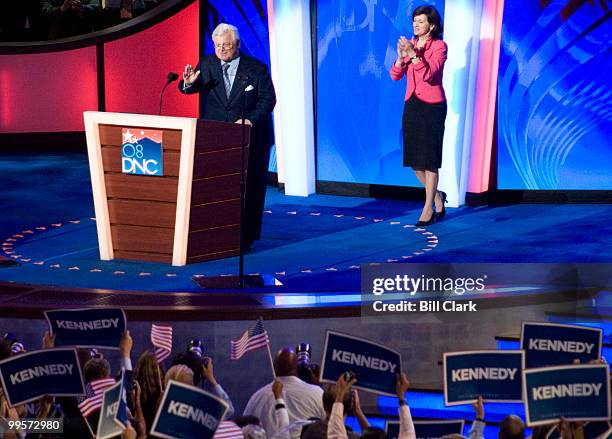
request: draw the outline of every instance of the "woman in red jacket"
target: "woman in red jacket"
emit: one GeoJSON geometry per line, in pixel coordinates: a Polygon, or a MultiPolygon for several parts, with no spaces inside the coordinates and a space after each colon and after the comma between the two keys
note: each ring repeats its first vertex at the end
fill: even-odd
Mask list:
{"type": "Polygon", "coordinates": [[[439,12],[432,6],[420,6],[412,13],[414,38],[410,40],[403,36],[399,38],[397,45],[398,57],[390,70],[391,78],[397,81],[407,76],[407,85],[402,123],[403,135],[403,166],[411,167],[426,191],[426,201],[416,226],[430,225],[445,216],[446,193],[437,190],[439,168],[441,167],[444,126],[447,110],[446,97],[442,86],[443,70],[447,55],[447,45],[442,39],[443,28],[439,12]]]}

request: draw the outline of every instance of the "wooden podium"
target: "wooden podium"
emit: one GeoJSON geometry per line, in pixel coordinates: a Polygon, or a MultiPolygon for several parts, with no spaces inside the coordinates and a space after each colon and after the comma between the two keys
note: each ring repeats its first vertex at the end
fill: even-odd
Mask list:
{"type": "MultiPolygon", "coordinates": [[[[175,266],[238,255],[240,248],[240,204],[241,126],[236,124],[187,118],[118,113],[96,112],[84,112],[86,136],[101,260],[111,260],[115,258],[171,263],[175,266]],[[125,128],[139,134],[145,130],[158,130],[162,135],[162,172],[155,175],[137,175],[125,173],[122,154],[125,128]]],[[[244,160],[248,164],[248,148],[244,160]]],[[[245,139],[249,139],[248,126],[245,139]]],[[[135,149],[125,149],[133,154],[135,149]]]]}

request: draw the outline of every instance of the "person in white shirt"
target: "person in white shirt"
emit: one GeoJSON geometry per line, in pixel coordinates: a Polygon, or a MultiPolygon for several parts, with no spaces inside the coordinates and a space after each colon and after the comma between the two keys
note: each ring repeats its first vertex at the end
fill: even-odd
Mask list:
{"type": "MultiPolygon", "coordinates": [[[[244,411],[244,416],[256,416],[260,420],[262,427],[266,430],[268,437],[272,437],[283,428],[283,422],[279,422],[279,417],[275,411],[286,407],[290,424],[314,418],[325,418],[325,413],[322,402],[323,391],[320,387],[305,383],[297,377],[297,358],[295,352],[290,348],[284,348],[277,353],[274,364],[277,379],[282,385],[282,391],[281,398],[276,398],[272,390],[273,383],[268,384],[257,391],[251,396],[244,411]]],[[[299,439],[301,429],[297,428],[292,430],[290,436],[294,439],[299,439]]]]}

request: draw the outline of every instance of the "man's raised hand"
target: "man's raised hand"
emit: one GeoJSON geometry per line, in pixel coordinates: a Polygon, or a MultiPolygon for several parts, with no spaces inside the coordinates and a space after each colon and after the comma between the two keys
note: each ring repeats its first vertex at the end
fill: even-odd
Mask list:
{"type": "Polygon", "coordinates": [[[396,377],[396,393],[398,397],[400,400],[404,400],[405,396],[405,394],[407,391],[409,387],[409,381],[406,374],[402,372],[401,374],[397,374],[396,377]]]}
{"type": "Polygon", "coordinates": [[[189,86],[195,82],[199,76],[200,75],[200,71],[194,71],[193,67],[189,64],[188,63],[185,67],[183,74],[183,79],[185,86],[189,86]]]}
{"type": "Polygon", "coordinates": [[[277,379],[275,379],[272,385],[272,391],[274,395],[275,399],[280,399],[282,395],[283,385],[281,381],[277,379]]]}
{"type": "Polygon", "coordinates": [[[337,381],[335,391],[336,389],[336,402],[343,402],[346,394],[354,383],[358,381],[353,374],[342,373],[337,381]]]}

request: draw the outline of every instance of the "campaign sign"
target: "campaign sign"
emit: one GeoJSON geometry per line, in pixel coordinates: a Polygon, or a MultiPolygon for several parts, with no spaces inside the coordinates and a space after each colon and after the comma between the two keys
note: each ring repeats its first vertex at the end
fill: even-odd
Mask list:
{"type": "Polygon", "coordinates": [[[335,383],[342,373],[349,371],[354,373],[357,379],[355,388],[393,396],[396,394],[396,374],[401,373],[401,354],[373,341],[332,331],[327,331],[321,367],[321,381],[335,383]]]}
{"type": "Polygon", "coordinates": [[[120,380],[114,385],[105,390],[103,396],[103,401],[99,415],[96,439],[107,439],[121,434],[125,427],[120,423],[115,421],[120,408],[122,389],[123,391],[123,380],[120,380]]]}
{"type": "Polygon", "coordinates": [[[126,174],[144,175],[151,176],[163,176],[163,164],[162,159],[163,155],[162,140],[163,131],[159,130],[154,130],[131,128],[122,128],[122,172],[126,174]]]}
{"type": "Polygon", "coordinates": [[[45,395],[60,396],[82,396],[85,392],[76,350],[72,348],[57,348],[34,351],[8,358],[0,362],[0,379],[10,406],[14,406],[32,401],[45,395]]]}
{"type": "Polygon", "coordinates": [[[476,351],[445,353],[443,358],[444,372],[444,389],[445,405],[455,405],[475,402],[481,395],[485,401],[510,402],[522,402],[522,372],[524,360],[524,351],[509,351],[476,351]]]}
{"type": "Polygon", "coordinates": [[[49,324],[52,334],[56,335],[55,342],[56,346],[77,346],[117,349],[122,336],[126,329],[127,322],[124,311],[119,308],[97,308],[93,309],[59,310],[45,311],[45,316],[49,324]]]}
{"type": "Polygon", "coordinates": [[[524,370],[525,409],[528,426],[535,426],[557,421],[564,416],[568,421],[587,421],[610,420],[610,402],[609,366],[605,364],[589,365],[559,366],[524,370]]]}
{"type": "Polygon", "coordinates": [[[212,439],[220,423],[223,419],[228,409],[226,402],[219,398],[201,389],[171,380],[165,391],[151,430],[152,435],[170,439],[178,438],[185,439],[212,439]]]}
{"type": "MultiPolygon", "coordinates": [[[[464,427],[464,420],[433,420],[431,421],[414,421],[415,435],[416,439],[433,439],[455,434],[462,435],[464,427]]],[[[399,429],[400,425],[399,421],[387,421],[386,424],[385,429],[388,439],[398,439],[399,435],[399,429]]]]}
{"type": "Polygon", "coordinates": [[[525,352],[525,367],[530,368],[561,365],[571,365],[575,359],[579,359],[580,363],[584,364],[601,357],[603,329],[573,325],[546,323],[523,322],[521,336],[521,347],[525,352]]]}

